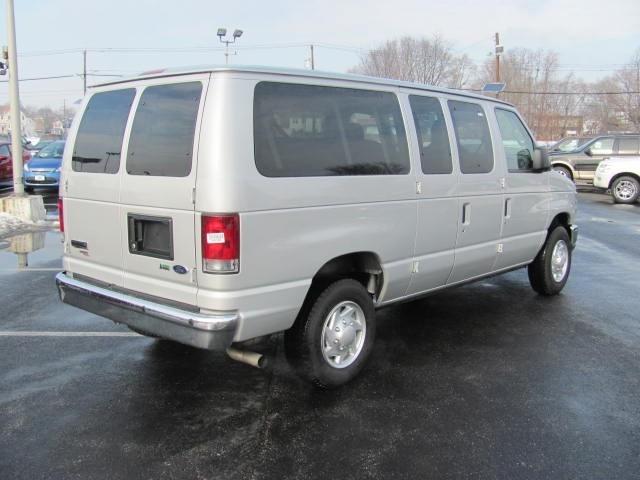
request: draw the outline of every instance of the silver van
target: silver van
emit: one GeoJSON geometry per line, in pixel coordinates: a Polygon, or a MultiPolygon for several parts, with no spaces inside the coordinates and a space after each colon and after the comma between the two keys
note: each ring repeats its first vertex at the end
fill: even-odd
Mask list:
{"type": "Polygon", "coordinates": [[[551,172],[546,153],[536,148],[532,135],[513,106],[484,96],[383,79],[266,68],[206,67],[176,71],[160,70],[99,85],[89,90],[70,132],[63,162],[60,207],[61,228],[64,232],[64,271],[56,276],[62,301],[129,326],[133,331],[207,349],[225,350],[234,358],[258,365],[263,358],[251,352],[249,340],[284,331],[286,357],[301,375],[322,387],[337,387],[358,374],[374,346],[376,308],[526,266],[533,289],[543,295],[559,294],[568,279],[576,237],[576,191],[571,181],[551,172]]]}

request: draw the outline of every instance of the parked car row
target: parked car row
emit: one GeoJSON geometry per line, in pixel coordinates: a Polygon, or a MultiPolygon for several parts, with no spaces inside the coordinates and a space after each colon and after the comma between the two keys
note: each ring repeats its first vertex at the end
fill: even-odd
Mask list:
{"type": "MultiPolygon", "coordinates": [[[[53,189],[57,189],[59,185],[60,170],[65,144],[65,140],[49,141],[34,155],[26,149],[23,150],[24,178],[25,190],[32,191],[34,187],[47,187],[53,189]]],[[[12,185],[13,173],[13,163],[11,151],[11,144],[7,142],[0,143],[0,187],[9,187],[12,185]]]]}
{"type": "Polygon", "coordinates": [[[553,147],[549,153],[552,165],[554,170],[574,181],[580,181],[593,182],[596,170],[601,161],[612,156],[620,158],[628,158],[640,155],[640,134],[625,134],[621,135],[605,135],[595,137],[581,144],[577,140],[575,149],[565,152],[562,147],[553,147]]]}

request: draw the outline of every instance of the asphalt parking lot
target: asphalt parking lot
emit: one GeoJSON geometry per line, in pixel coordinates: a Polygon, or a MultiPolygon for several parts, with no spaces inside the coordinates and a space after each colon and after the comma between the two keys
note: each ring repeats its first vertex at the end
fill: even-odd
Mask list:
{"type": "Polygon", "coordinates": [[[569,282],[560,297],[539,298],[529,286],[525,269],[379,311],[377,343],[367,368],[357,380],[338,391],[320,392],[297,379],[284,360],[280,338],[274,338],[269,348],[275,358],[273,371],[265,372],[234,362],[225,356],[130,334],[126,328],[59,303],[52,279],[60,267],[61,246],[57,232],[39,233],[36,239],[22,241],[43,247],[29,255],[29,267],[19,272],[13,244],[0,240],[0,287],[2,302],[0,329],[0,477],[8,479],[57,478],[489,478],[559,478],[620,479],[640,477],[640,205],[612,205],[609,196],[581,192],[578,221],[581,231],[569,282]]]}

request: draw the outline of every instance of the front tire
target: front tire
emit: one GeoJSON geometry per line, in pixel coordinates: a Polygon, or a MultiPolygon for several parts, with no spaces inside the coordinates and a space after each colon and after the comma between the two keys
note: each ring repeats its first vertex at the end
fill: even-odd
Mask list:
{"type": "Polygon", "coordinates": [[[285,332],[285,352],[288,360],[300,376],[321,388],[335,388],[348,382],[361,371],[373,347],[375,335],[375,310],[371,296],[358,281],[351,279],[341,279],[329,285],[302,311],[291,329],[285,332]]]}
{"type": "Polygon", "coordinates": [[[553,170],[569,179],[573,181],[573,177],[571,171],[566,167],[558,165],[554,166],[553,165],[553,170]]]}
{"type": "Polygon", "coordinates": [[[611,193],[615,203],[632,204],[636,202],[640,193],[640,184],[636,178],[629,176],[623,176],[616,179],[611,186],[611,193]]]}
{"type": "Polygon", "coordinates": [[[557,295],[564,288],[570,273],[572,258],[572,251],[569,236],[566,229],[562,226],[557,226],[548,236],[543,247],[534,260],[528,267],[528,274],[531,286],[537,293],[547,296],[557,295]]]}

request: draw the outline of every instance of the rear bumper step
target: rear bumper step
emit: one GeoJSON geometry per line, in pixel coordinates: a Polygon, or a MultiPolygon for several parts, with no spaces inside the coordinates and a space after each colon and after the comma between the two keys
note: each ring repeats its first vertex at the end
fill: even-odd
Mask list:
{"type": "Polygon", "coordinates": [[[212,314],[204,314],[183,310],[104,288],[73,278],[64,271],[56,275],[56,283],[61,300],[65,303],[110,319],[117,323],[122,323],[144,332],[199,348],[215,350],[225,350],[231,345],[239,319],[238,312],[223,312],[212,314]]]}

